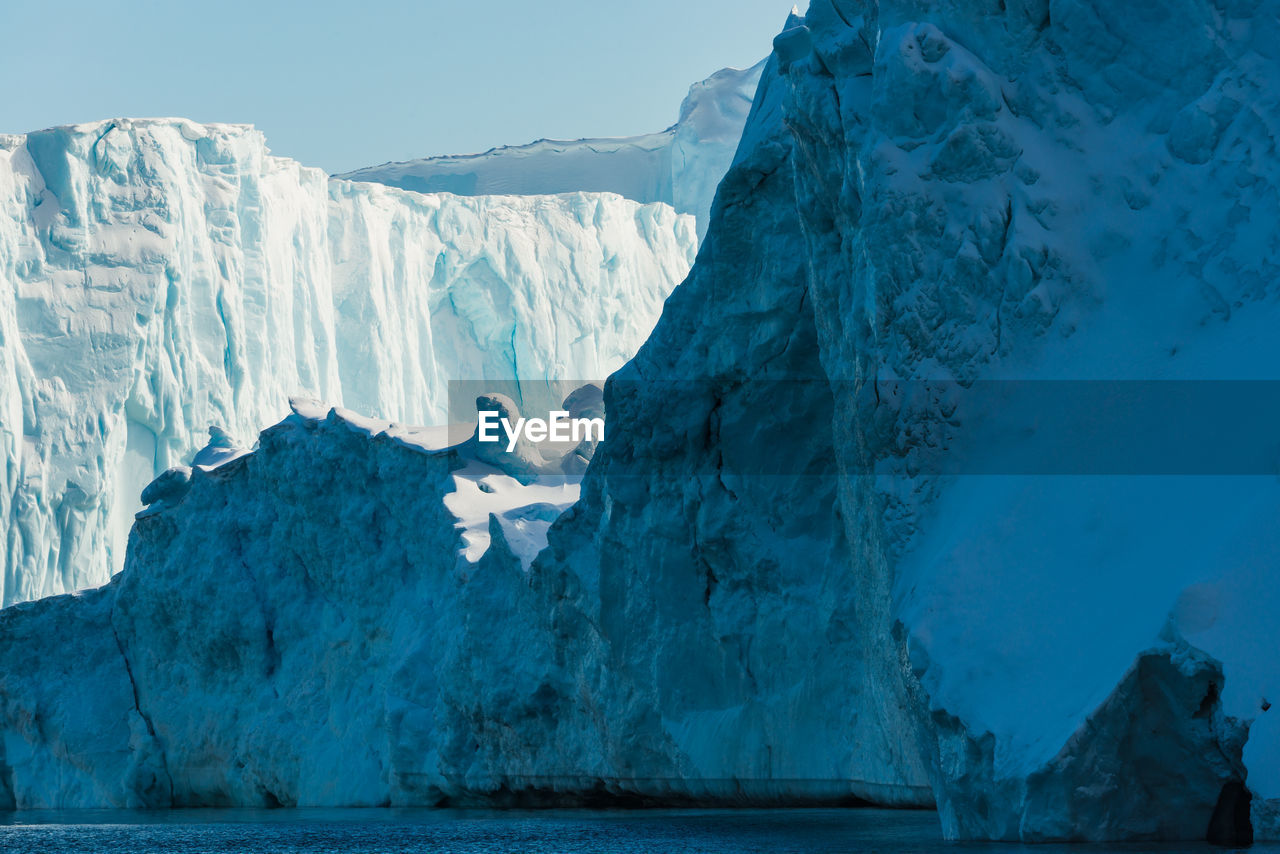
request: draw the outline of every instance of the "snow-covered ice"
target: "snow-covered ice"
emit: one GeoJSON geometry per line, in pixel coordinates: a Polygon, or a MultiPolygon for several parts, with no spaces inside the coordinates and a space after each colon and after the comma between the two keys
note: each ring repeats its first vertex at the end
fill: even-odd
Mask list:
{"type": "Polygon", "coordinates": [[[464,544],[463,554],[474,563],[488,550],[490,543],[489,529],[491,516],[501,525],[507,544],[527,571],[535,556],[546,546],[549,526],[579,497],[578,477],[565,475],[540,475],[532,483],[526,484],[492,466],[477,462],[453,473],[453,491],[444,498],[445,506],[458,517],[464,544]]]}
{"type": "MultiPolygon", "coordinates": [[[[787,141],[780,123],[781,80],[771,71],[772,88],[756,109],[749,143],[726,181],[698,273],[672,300],[651,342],[610,392],[608,458],[584,478],[587,498],[560,513],[575,485],[540,480],[539,458],[525,450],[478,460],[476,443],[425,435],[299,399],[290,418],[263,433],[256,450],[213,469],[177,473],[134,527],[126,570],[104,590],[24,604],[0,614],[0,659],[17,663],[0,676],[5,773],[18,806],[166,804],[381,804],[567,802],[609,794],[696,803],[831,803],[861,796],[881,803],[923,804],[931,799],[921,758],[891,732],[906,716],[884,689],[878,634],[888,612],[855,610],[845,572],[829,438],[794,430],[793,419],[829,424],[832,400],[814,374],[818,353],[804,272],[787,141]],[[32,652],[64,635],[90,666],[52,681],[32,652]],[[765,478],[717,477],[717,454],[738,462],[768,449],[777,469],[765,478]],[[730,449],[702,442],[720,417],[746,431],[730,449]],[[45,711],[93,696],[95,727],[45,711]],[[758,368],[769,383],[741,383],[742,370],[758,368]],[[712,382],[635,382],[651,369],[655,378],[712,382]],[[68,755],[87,758],[72,769],[59,770],[68,755]],[[846,693],[865,678],[866,693],[846,693]]],[[[571,412],[599,406],[588,393],[565,402],[571,412]]],[[[485,406],[511,406],[494,394],[485,406]]]]}

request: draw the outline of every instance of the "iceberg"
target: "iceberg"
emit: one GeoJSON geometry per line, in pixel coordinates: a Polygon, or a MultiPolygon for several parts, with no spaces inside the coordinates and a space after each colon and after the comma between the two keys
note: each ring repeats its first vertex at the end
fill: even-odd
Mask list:
{"type": "Polygon", "coordinates": [[[0,494],[0,540],[5,546],[0,598],[5,604],[102,584],[123,564],[126,539],[140,491],[160,472],[191,459],[210,428],[243,441],[284,415],[290,395],[320,397],[376,416],[411,423],[438,423],[446,418],[450,380],[525,379],[528,394],[565,380],[601,379],[628,359],[654,324],[664,299],[693,262],[694,222],[661,204],[642,205],[610,194],[459,198],[342,181],[268,153],[263,136],[248,126],[199,124],[181,119],[117,120],[0,137],[0,442],[4,446],[5,478],[0,494]]]}
{"type": "MultiPolygon", "coordinates": [[[[980,407],[943,392],[982,383],[1209,383],[1276,379],[1274,274],[1279,159],[1275,156],[1276,4],[1163,3],[1140,6],[1095,2],[1011,3],[994,12],[970,5],[817,1],[780,42],[789,54],[787,119],[797,130],[797,187],[824,365],[851,393],[837,395],[835,448],[854,500],[842,503],[844,525],[869,559],[853,573],[876,578],[880,595],[891,595],[894,627],[944,829],[950,838],[1025,840],[1207,839],[1233,844],[1276,834],[1269,700],[1279,675],[1260,620],[1272,603],[1259,579],[1275,577],[1277,489],[1273,460],[1243,472],[1195,469],[1224,442],[1257,444],[1255,436],[1224,432],[1144,471],[1034,468],[1010,472],[996,462],[1006,447],[1071,445],[1065,429],[1037,406],[980,407]],[[979,435],[1008,437],[1005,443],[966,449],[979,435]],[[972,464],[964,475],[947,472],[960,453],[972,464]],[[893,397],[905,382],[930,393],[893,397]]],[[[1193,421],[1156,422],[1149,444],[1195,428],[1193,421]]]]}
{"type": "MultiPolygon", "coordinates": [[[[1280,672],[1274,640],[1280,475],[1270,433],[1247,471],[1195,470],[1217,450],[1203,442],[1138,473],[1108,457],[1110,435],[1075,431],[1090,406],[1041,407],[1064,387],[1118,394],[1195,382],[1226,395],[1275,382],[1280,159],[1275,152],[1277,2],[1120,5],[1093,0],[1000,3],[816,0],[778,35],[693,266],[643,345],[605,384],[606,440],[550,461],[527,446],[489,452],[343,411],[300,406],[247,453],[218,433],[196,465],[167,472],[148,487],[123,572],[105,587],[0,611],[0,805],[34,806],[690,803],[935,805],[947,838],[1031,841],[1204,840],[1233,845],[1280,837],[1280,672]],[[994,384],[1007,406],[979,393],[994,384]]],[[[1196,423],[1155,417],[1146,444],[1161,446],[1196,423]]],[[[1256,435],[1220,433],[1218,445],[1258,445],[1256,435]]],[[[520,402],[493,395],[483,403],[514,415],[520,402]]],[[[564,406],[602,406],[587,393],[564,406]]]]}
{"type": "Polygon", "coordinates": [[[703,783],[705,793],[737,789],[777,803],[860,801],[897,806],[931,806],[934,798],[892,645],[890,599],[858,575],[849,555],[865,551],[842,525],[834,440],[835,394],[821,361],[818,317],[797,200],[794,140],[782,120],[788,85],[775,58],[765,69],[735,160],[718,191],[709,231],[690,276],[675,292],[641,351],[605,385],[609,433],[585,474],[580,502],[551,530],[546,563],[564,565],[576,579],[573,606],[586,620],[569,645],[575,671],[590,675],[582,701],[609,724],[605,749],[612,765],[646,777],[703,783]]]}
{"type": "Polygon", "coordinates": [[[291,415],[262,433],[256,448],[215,464],[171,469],[147,488],[124,570],[103,588],[15,605],[0,612],[0,640],[6,664],[0,675],[0,715],[6,723],[0,758],[0,808],[76,806],[123,807],[431,804],[478,788],[503,786],[515,747],[485,736],[485,715],[546,718],[558,695],[551,685],[531,699],[511,693],[524,672],[538,673],[537,642],[523,644],[519,625],[533,614],[509,608],[532,582],[502,533],[545,503],[572,501],[576,478],[522,485],[496,466],[467,456],[467,444],[449,446],[440,430],[417,430],[296,399],[291,415]],[[476,511],[486,512],[493,544],[476,555],[468,546],[476,511]],[[503,657],[473,658],[475,644],[507,644],[503,657]],[[482,484],[505,513],[475,501],[482,484]],[[54,655],[64,655],[67,671],[56,676],[49,668],[54,655]],[[472,674],[472,659],[496,668],[472,674]]]}
{"type": "MultiPolygon", "coordinates": [[[[784,88],[770,69],[742,147],[724,183],[697,270],[670,301],[649,343],[606,388],[607,441],[566,454],[591,459],[586,476],[551,475],[534,449],[440,442],[438,430],[414,430],[303,402],[244,454],[216,437],[207,453],[230,461],[166,473],[152,485],[131,536],[126,569],[103,589],[24,604],[0,613],[0,719],[6,745],[2,771],[15,806],[570,804],[610,802],[708,804],[881,803],[925,806],[933,801],[921,752],[893,734],[908,716],[881,657],[888,606],[862,614],[848,589],[830,438],[794,430],[796,420],[829,425],[834,403],[818,364],[817,336],[800,241],[788,137],[779,121],[784,88]],[[739,463],[763,442],[784,452],[762,477],[717,476],[722,453],[739,463]],[[702,441],[713,423],[748,425],[750,413],[769,413],[732,449],[702,441]],[[92,663],[51,681],[43,663],[66,654],[92,663]],[[744,369],[762,370],[774,383],[742,383],[744,369]],[[93,652],[53,648],[63,636],[93,652]],[[866,679],[865,693],[850,693],[848,681],[866,679]]],[[[598,397],[580,390],[564,401],[566,411],[599,411],[598,397]]],[[[516,417],[514,401],[483,394],[477,405],[516,417]]]]}

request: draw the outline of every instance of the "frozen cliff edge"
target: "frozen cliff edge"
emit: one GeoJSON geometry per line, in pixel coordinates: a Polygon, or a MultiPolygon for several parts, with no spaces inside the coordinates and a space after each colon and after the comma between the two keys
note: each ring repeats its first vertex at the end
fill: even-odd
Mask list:
{"type": "Polygon", "coordinates": [[[1244,477],[1189,476],[1184,459],[1146,475],[1054,476],[989,468],[985,477],[938,475],[985,422],[995,422],[1013,442],[1052,441],[1057,426],[1026,407],[977,410],[944,389],[986,380],[1273,380],[1277,378],[1276,297],[1280,173],[1276,2],[1116,4],[1087,0],[985,4],[816,0],[775,43],[790,85],[785,112],[797,139],[797,190],[822,356],[829,377],[851,391],[836,396],[836,455],[846,481],[843,521],[877,597],[888,595],[947,836],[1024,840],[1205,839],[1234,843],[1277,835],[1275,710],[1280,673],[1265,615],[1273,612],[1280,543],[1274,523],[1280,502],[1274,466],[1244,477]],[[928,391],[911,399],[887,394],[904,380],[928,391]]]}
{"type": "Polygon", "coordinates": [[[661,204],[643,205],[604,193],[531,198],[424,195],[334,179],[268,152],[262,135],[248,126],[202,125],[180,119],[120,120],[0,137],[0,440],[6,460],[0,498],[0,542],[4,551],[0,601],[9,603],[101,584],[119,567],[138,494],[150,479],[202,447],[210,426],[245,440],[282,416],[291,394],[318,396],[382,417],[413,423],[439,423],[445,416],[447,382],[453,379],[524,379],[529,391],[563,380],[602,378],[626,361],[649,331],[669,290],[686,274],[696,243],[692,221],[661,204]]]}
{"type": "Polygon", "coordinates": [[[725,68],[693,86],[682,103],[677,123],[665,131],[633,137],[538,141],[525,145],[500,147],[480,154],[439,156],[367,167],[337,176],[355,181],[370,181],[422,192],[448,192],[463,195],[498,194],[542,194],[580,191],[613,192],[642,203],[663,202],[697,218],[699,238],[706,234],[715,190],[734,156],[764,63],[745,69],[725,68]]]}

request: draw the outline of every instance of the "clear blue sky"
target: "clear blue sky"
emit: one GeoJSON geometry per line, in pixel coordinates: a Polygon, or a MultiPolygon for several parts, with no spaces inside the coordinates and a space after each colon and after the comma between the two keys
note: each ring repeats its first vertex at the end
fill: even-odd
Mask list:
{"type": "Polygon", "coordinates": [[[265,132],[272,151],[333,172],[381,162],[444,153],[464,153],[546,137],[617,136],[660,130],[673,122],[687,86],[723,66],[748,66],[769,52],[772,36],[781,29],[793,0],[596,0],[592,3],[521,0],[386,2],[231,0],[224,2],[73,0],[46,3],[0,0],[0,78],[6,83],[0,101],[0,133],[121,116],[185,116],[196,120],[253,123],[265,132]]]}

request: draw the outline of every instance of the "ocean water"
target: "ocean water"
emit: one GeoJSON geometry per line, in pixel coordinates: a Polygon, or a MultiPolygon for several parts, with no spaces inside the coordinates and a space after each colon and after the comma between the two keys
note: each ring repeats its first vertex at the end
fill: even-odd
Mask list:
{"type": "MultiPolygon", "coordinates": [[[[61,852],[126,852],[130,854],[206,852],[252,852],[263,854],[417,854],[421,852],[600,854],[637,854],[641,852],[720,854],[831,854],[835,852],[869,852],[974,854],[1156,852],[1209,854],[1225,850],[1202,845],[1037,846],[947,843],[940,838],[936,813],[871,809],[559,811],[399,810],[234,810],[149,812],[79,810],[0,813],[0,852],[7,854],[57,854],[61,852]]],[[[1250,848],[1256,854],[1280,852],[1280,844],[1250,848]]]]}

